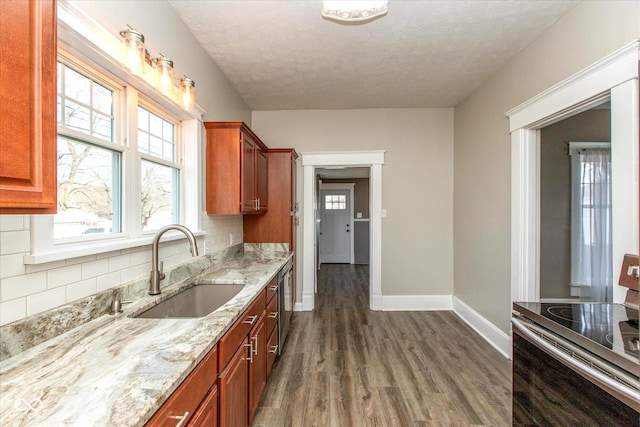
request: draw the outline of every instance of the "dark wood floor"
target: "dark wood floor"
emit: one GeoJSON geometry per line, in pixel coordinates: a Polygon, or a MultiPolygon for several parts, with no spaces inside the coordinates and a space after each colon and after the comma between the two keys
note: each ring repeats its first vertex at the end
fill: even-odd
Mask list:
{"type": "Polygon", "coordinates": [[[507,426],[511,424],[511,363],[488,344],[452,312],[381,312],[368,310],[368,267],[364,266],[324,264],[319,274],[315,310],[311,312],[296,312],[283,355],[275,364],[252,426],[332,426],[507,426]]]}

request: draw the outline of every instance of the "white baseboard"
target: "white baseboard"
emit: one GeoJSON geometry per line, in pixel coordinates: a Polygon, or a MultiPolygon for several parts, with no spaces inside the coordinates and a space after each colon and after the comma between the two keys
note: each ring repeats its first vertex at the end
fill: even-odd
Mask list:
{"type": "Polygon", "coordinates": [[[424,311],[447,310],[452,310],[452,295],[382,295],[382,311],[424,311]]]}
{"type": "Polygon", "coordinates": [[[453,311],[464,321],[482,337],[505,357],[511,359],[512,350],[511,347],[511,337],[498,328],[470,307],[457,298],[453,296],[453,311]]]}
{"type": "Polygon", "coordinates": [[[302,303],[297,303],[293,306],[295,311],[295,305],[300,306],[298,311],[313,311],[314,307],[314,293],[310,292],[312,293],[303,293],[302,296],[302,303]]]}

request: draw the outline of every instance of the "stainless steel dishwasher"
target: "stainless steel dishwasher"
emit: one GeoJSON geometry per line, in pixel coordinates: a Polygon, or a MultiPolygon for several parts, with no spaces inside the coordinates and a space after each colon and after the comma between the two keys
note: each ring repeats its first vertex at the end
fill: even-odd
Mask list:
{"type": "Polygon", "coordinates": [[[278,274],[279,309],[278,310],[279,320],[278,355],[282,354],[285,342],[287,337],[293,311],[293,277],[292,272],[293,264],[292,260],[289,260],[278,274]]]}

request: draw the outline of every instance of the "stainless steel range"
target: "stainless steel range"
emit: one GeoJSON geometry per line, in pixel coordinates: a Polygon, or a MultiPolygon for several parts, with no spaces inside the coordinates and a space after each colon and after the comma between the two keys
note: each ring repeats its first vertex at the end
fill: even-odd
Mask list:
{"type": "Polygon", "coordinates": [[[526,303],[513,303],[513,425],[591,425],[640,426],[640,362],[639,349],[638,310],[621,304],[577,303],[526,303]]]}

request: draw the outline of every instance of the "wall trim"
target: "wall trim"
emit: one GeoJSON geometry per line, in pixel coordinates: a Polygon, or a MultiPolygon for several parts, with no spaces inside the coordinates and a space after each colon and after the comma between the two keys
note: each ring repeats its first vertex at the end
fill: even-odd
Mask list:
{"type": "MultiPolygon", "coordinates": [[[[549,122],[552,117],[557,115],[561,120],[566,114],[567,110],[575,111],[582,103],[588,102],[593,98],[597,98],[617,85],[634,78],[638,78],[638,51],[640,47],[640,40],[636,39],[630,42],[601,59],[519,105],[504,114],[509,117],[510,132],[525,127],[537,127],[542,125],[538,122],[549,122]]],[[[591,106],[587,105],[583,109],[587,109],[591,106]]]]}
{"type": "Polygon", "coordinates": [[[452,304],[452,295],[382,295],[382,311],[451,311],[453,307],[452,304]]]}
{"type": "Polygon", "coordinates": [[[491,345],[505,357],[511,359],[512,350],[511,339],[510,335],[505,333],[458,298],[453,296],[453,311],[486,341],[491,345]]]}

